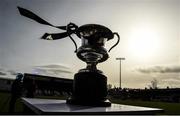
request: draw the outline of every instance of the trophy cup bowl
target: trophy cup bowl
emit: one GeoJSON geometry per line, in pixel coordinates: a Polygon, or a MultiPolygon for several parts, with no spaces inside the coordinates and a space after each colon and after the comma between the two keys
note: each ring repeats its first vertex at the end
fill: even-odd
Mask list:
{"type": "Polygon", "coordinates": [[[99,63],[106,61],[109,57],[108,53],[105,47],[106,42],[114,37],[114,33],[106,27],[102,26],[103,25],[92,24],[88,24],[82,26],[78,28],[77,35],[80,39],[81,37],[82,44],[77,50],[76,54],[79,59],[83,61],[87,64],[86,68],[78,70],[80,71],[74,75],[73,90],[72,96],[71,97],[67,99],[67,103],[72,104],[84,105],[93,106],[111,106],[111,102],[107,99],[107,78],[103,73],[103,72],[97,69],[96,66],[99,63]]]}

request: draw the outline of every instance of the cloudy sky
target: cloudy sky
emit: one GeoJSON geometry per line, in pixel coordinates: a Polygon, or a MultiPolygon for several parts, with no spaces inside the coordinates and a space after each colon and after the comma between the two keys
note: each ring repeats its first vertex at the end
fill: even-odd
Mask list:
{"type": "MultiPolygon", "coordinates": [[[[62,31],[48,26],[42,25],[25,17],[22,17],[18,12],[17,5],[32,11],[41,17],[55,25],[67,25],[70,21],[80,26],[86,24],[90,24],[94,23],[106,26],[114,32],[118,32],[120,34],[121,38],[120,44],[109,53],[110,57],[107,61],[100,64],[98,64],[98,69],[102,70],[108,78],[108,83],[118,86],[119,84],[119,61],[116,60],[117,57],[122,57],[127,58],[122,61],[122,87],[139,88],[148,87],[153,79],[158,79],[158,87],[180,87],[180,0],[1,0],[0,5],[0,77],[9,78],[14,78],[14,74],[17,72],[43,74],[57,76],[67,78],[73,78],[73,75],[80,69],[84,68],[86,64],[77,58],[74,52],[74,46],[69,38],[55,41],[47,41],[39,39],[45,32],[62,32],[62,31]]],[[[107,42],[106,47],[108,49],[116,42],[116,38],[107,42]]],[[[73,35],[79,47],[81,44],[80,39],[73,35]]]]}

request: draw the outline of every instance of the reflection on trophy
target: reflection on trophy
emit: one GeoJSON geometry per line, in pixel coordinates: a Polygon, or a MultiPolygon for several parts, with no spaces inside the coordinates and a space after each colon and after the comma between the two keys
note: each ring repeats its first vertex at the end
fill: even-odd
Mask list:
{"type": "Polygon", "coordinates": [[[79,72],[74,75],[73,89],[73,93],[71,97],[67,100],[67,103],[72,104],[86,105],[93,106],[110,106],[111,104],[107,99],[107,78],[103,73],[103,72],[97,69],[96,66],[99,63],[106,61],[109,58],[108,53],[105,47],[105,42],[110,40],[114,38],[114,34],[115,35],[119,38],[115,45],[114,45],[109,49],[109,53],[119,42],[120,38],[118,34],[119,33],[113,33],[111,30],[104,26],[96,24],[90,24],[84,25],[79,27],[73,23],[70,23],[66,26],[55,26],[46,21],[38,16],[32,12],[26,9],[19,7],[18,8],[20,14],[28,18],[32,19],[38,23],[54,27],[65,31],[66,32],[58,33],[46,33],[40,38],[47,40],[56,40],[68,37],[72,40],[76,48],[75,52],[78,58],[87,63],[87,67],[84,69],[79,70],[79,72]],[[82,45],[77,49],[77,47],[76,43],[72,37],[71,34],[76,34],[81,40],[82,41],[82,45]]]}

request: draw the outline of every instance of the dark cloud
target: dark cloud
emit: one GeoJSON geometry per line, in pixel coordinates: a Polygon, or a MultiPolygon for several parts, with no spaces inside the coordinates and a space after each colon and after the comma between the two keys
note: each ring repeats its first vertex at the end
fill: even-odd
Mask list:
{"type": "Polygon", "coordinates": [[[137,71],[143,73],[180,73],[180,66],[168,66],[170,67],[166,66],[153,66],[155,67],[143,68],[138,68],[137,71]]]}
{"type": "Polygon", "coordinates": [[[34,72],[44,74],[54,74],[58,75],[63,73],[67,73],[68,74],[73,73],[69,70],[71,69],[67,67],[62,65],[50,64],[51,65],[47,65],[35,66],[34,68],[34,72]]]}
{"type": "Polygon", "coordinates": [[[60,69],[56,70],[50,70],[49,68],[49,71],[56,73],[54,74],[65,73],[73,73],[71,71],[63,70],[58,70],[60,69]]]}
{"type": "Polygon", "coordinates": [[[9,70],[6,72],[8,72],[12,75],[17,75],[17,72],[13,70],[9,70]]]}
{"type": "Polygon", "coordinates": [[[4,73],[6,72],[0,72],[0,75],[4,75],[3,76],[8,74],[4,73]]]}
{"type": "Polygon", "coordinates": [[[69,69],[69,68],[63,65],[52,64],[48,65],[37,66],[35,67],[44,68],[60,68],[69,69]]]}
{"type": "Polygon", "coordinates": [[[54,69],[48,68],[36,68],[33,70],[37,73],[52,73],[56,74],[65,73],[73,73],[71,71],[60,69],[56,69],[52,68],[54,69]]]}
{"type": "Polygon", "coordinates": [[[47,70],[45,69],[37,68],[33,68],[33,73],[41,74],[39,73],[46,74],[47,72],[47,70]]]}

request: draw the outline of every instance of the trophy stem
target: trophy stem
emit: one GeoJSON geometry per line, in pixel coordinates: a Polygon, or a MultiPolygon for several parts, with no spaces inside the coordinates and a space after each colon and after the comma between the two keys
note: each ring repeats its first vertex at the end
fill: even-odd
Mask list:
{"type": "Polygon", "coordinates": [[[90,62],[92,63],[87,63],[87,65],[86,69],[89,69],[87,70],[93,71],[97,70],[97,66],[96,68],[97,63],[95,62],[90,62]]]}

